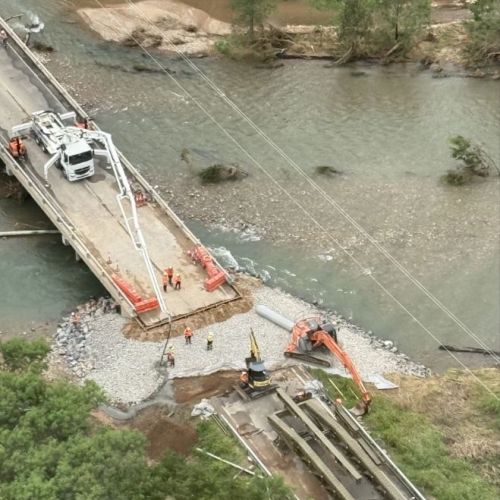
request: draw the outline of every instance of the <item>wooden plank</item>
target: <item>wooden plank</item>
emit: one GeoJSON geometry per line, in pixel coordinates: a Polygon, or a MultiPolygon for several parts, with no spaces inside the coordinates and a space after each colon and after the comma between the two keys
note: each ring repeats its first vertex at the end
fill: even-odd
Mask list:
{"type": "Polygon", "coordinates": [[[302,421],[321,443],[337,460],[353,477],[356,481],[360,481],[362,476],[340,449],[339,449],[327,438],[326,438],[321,430],[312,420],[292,399],[289,395],[280,388],[278,388],[276,392],[280,399],[284,402],[288,409],[292,412],[302,421]]]}
{"type": "Polygon", "coordinates": [[[407,500],[409,497],[401,492],[393,482],[372,460],[356,440],[343,428],[341,424],[314,399],[309,399],[302,404],[307,408],[320,420],[322,424],[331,429],[349,448],[358,458],[369,473],[374,477],[377,482],[386,492],[389,497],[393,500],[407,500]]]}
{"type": "Polygon", "coordinates": [[[310,464],[322,478],[343,500],[354,500],[354,498],[341,482],[337,478],[318,455],[296,431],[275,415],[272,415],[267,418],[275,430],[283,437],[285,441],[292,443],[294,446],[299,448],[310,464]]]}

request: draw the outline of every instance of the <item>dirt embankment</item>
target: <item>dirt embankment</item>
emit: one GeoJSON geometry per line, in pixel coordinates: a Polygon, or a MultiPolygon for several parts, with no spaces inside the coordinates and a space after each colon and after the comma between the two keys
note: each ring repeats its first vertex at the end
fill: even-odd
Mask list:
{"type": "Polygon", "coordinates": [[[111,5],[106,7],[92,8],[83,8],[76,11],[88,26],[106,40],[121,43],[128,46],[135,46],[140,45],[146,48],[153,48],[173,52],[178,51],[191,56],[205,56],[214,52],[214,44],[217,38],[231,33],[231,25],[213,18],[203,11],[172,0],[146,0],[138,3],[111,5]]]}

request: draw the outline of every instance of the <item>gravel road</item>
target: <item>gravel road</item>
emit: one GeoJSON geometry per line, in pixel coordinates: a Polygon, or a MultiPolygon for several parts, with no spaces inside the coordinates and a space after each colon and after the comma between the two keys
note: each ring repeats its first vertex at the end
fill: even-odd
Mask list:
{"type": "MultiPolygon", "coordinates": [[[[62,322],[55,336],[55,350],[65,361],[67,365],[80,380],[92,379],[103,388],[111,400],[130,404],[142,401],[155,392],[163,382],[163,373],[159,373],[158,366],[164,342],[144,342],[125,338],[121,332],[126,320],[114,313],[104,313],[101,306],[93,314],[82,312],[82,326],[75,332],[68,317],[62,322]]],[[[205,375],[222,370],[244,369],[244,358],[249,355],[249,331],[253,328],[268,369],[272,370],[295,362],[284,358],[283,353],[289,340],[289,333],[261,317],[253,309],[246,313],[236,315],[225,321],[194,331],[191,345],[186,345],[183,337],[173,337],[169,343],[174,347],[176,366],[168,371],[169,378],[205,375]],[[215,334],[213,351],[206,351],[206,340],[209,330],[215,334]]],[[[425,377],[429,372],[426,368],[409,360],[405,355],[398,353],[392,342],[376,339],[340,318],[336,318],[339,329],[339,342],[352,358],[364,379],[372,375],[398,372],[425,377]]],[[[261,286],[254,290],[254,305],[263,304],[293,320],[314,314],[318,310],[305,302],[279,290],[261,286]]],[[[338,361],[334,360],[334,366],[340,368],[338,361]]]]}

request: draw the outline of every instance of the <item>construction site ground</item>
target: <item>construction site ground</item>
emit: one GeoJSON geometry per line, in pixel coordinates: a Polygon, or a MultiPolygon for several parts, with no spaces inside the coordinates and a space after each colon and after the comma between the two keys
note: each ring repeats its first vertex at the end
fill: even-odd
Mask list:
{"type": "MultiPolygon", "coordinates": [[[[244,440],[273,474],[281,475],[287,484],[293,487],[295,492],[299,498],[304,499],[312,498],[319,500],[331,498],[319,479],[311,472],[300,458],[292,451],[285,448],[279,449],[275,443],[277,436],[267,421],[267,417],[284,407],[274,394],[264,396],[253,401],[243,401],[235,391],[230,394],[214,397],[210,400],[220,415],[225,415],[244,440]]],[[[302,389],[305,381],[305,373],[301,367],[294,367],[273,372],[273,381],[291,393],[295,393],[302,389]]]]}

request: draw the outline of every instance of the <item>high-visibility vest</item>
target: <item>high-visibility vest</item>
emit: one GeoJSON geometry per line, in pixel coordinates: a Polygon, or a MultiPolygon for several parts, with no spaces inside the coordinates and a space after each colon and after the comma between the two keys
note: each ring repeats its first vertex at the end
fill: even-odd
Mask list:
{"type": "Polygon", "coordinates": [[[168,284],[168,276],[165,272],[162,276],[162,281],[164,285],[167,284],[168,284]]]}
{"type": "Polygon", "coordinates": [[[181,283],[181,277],[180,275],[176,275],[174,279],[174,282],[177,283],[181,283]]]}
{"type": "Polygon", "coordinates": [[[165,269],[167,276],[172,277],[174,272],[172,267],[169,267],[165,269]]]}
{"type": "Polygon", "coordinates": [[[207,337],[207,341],[209,342],[213,342],[214,338],[214,334],[211,332],[210,331],[207,337]]]}
{"type": "Polygon", "coordinates": [[[188,337],[192,336],[192,329],[190,327],[186,327],[184,331],[184,336],[188,337]]]}

